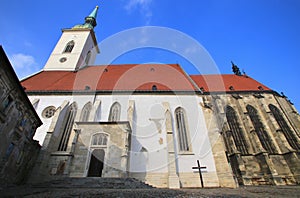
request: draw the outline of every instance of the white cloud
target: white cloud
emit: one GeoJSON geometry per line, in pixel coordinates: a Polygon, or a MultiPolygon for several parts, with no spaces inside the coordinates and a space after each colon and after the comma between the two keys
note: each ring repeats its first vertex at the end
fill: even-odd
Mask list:
{"type": "Polygon", "coordinates": [[[13,54],[10,58],[11,64],[12,64],[14,68],[19,69],[21,69],[25,67],[30,66],[36,63],[35,62],[35,61],[33,56],[27,55],[20,53],[16,54],[13,54]]]}
{"type": "Polygon", "coordinates": [[[129,0],[129,2],[125,5],[125,9],[128,11],[133,11],[131,10],[138,8],[136,7],[140,7],[144,9],[149,9],[150,3],[151,5],[152,0],[129,0]]]}
{"type": "Polygon", "coordinates": [[[138,10],[140,11],[140,14],[144,16],[146,20],[146,25],[149,25],[150,22],[152,17],[152,12],[150,6],[152,2],[152,0],[129,0],[129,1],[125,6],[125,11],[126,9],[128,13],[132,13],[133,11],[138,10]]]}
{"type": "Polygon", "coordinates": [[[37,65],[33,56],[27,55],[20,53],[16,54],[14,54],[10,56],[9,57],[11,63],[16,73],[19,78],[22,78],[31,74],[37,71],[38,70],[37,65]]]}

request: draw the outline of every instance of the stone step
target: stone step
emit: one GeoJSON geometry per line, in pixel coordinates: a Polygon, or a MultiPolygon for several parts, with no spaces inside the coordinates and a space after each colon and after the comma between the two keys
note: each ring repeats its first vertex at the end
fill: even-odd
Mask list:
{"type": "Polygon", "coordinates": [[[29,184],[34,188],[88,188],[107,189],[145,189],[154,188],[150,185],[133,178],[103,178],[95,177],[75,178],[69,177],[67,178],[63,178],[61,179],[44,182],[43,183],[29,184]]]}

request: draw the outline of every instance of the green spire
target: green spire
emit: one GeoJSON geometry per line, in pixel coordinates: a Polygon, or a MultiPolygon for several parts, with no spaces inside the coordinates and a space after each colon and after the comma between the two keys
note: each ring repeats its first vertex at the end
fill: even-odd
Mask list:
{"type": "Polygon", "coordinates": [[[85,18],[85,24],[89,24],[93,26],[94,27],[97,25],[96,20],[98,8],[98,6],[96,6],[96,7],[89,16],[85,18]]]}
{"type": "Polygon", "coordinates": [[[92,17],[96,19],[97,17],[97,13],[99,6],[96,6],[94,10],[93,10],[89,16],[90,17],[92,17]]]}
{"type": "Polygon", "coordinates": [[[76,25],[71,29],[86,28],[93,29],[97,24],[96,20],[98,8],[100,7],[96,6],[94,10],[93,10],[89,16],[85,17],[85,23],[82,25],[76,25]]]}

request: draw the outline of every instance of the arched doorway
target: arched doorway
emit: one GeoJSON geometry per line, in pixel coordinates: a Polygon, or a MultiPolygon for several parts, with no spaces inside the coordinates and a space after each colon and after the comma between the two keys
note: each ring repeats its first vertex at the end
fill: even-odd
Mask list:
{"type": "Polygon", "coordinates": [[[100,177],[102,176],[102,172],[104,164],[105,151],[102,149],[95,149],[94,151],[93,149],[91,156],[90,163],[88,171],[88,177],[100,177]]]}

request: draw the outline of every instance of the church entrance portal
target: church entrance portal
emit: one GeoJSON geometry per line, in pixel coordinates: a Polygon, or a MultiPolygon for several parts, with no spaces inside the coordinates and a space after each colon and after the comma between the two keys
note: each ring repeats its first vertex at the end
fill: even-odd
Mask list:
{"type": "Polygon", "coordinates": [[[105,153],[103,149],[96,149],[92,152],[91,156],[89,168],[88,173],[88,177],[100,177],[102,176],[102,172],[104,164],[104,159],[105,153]]]}

